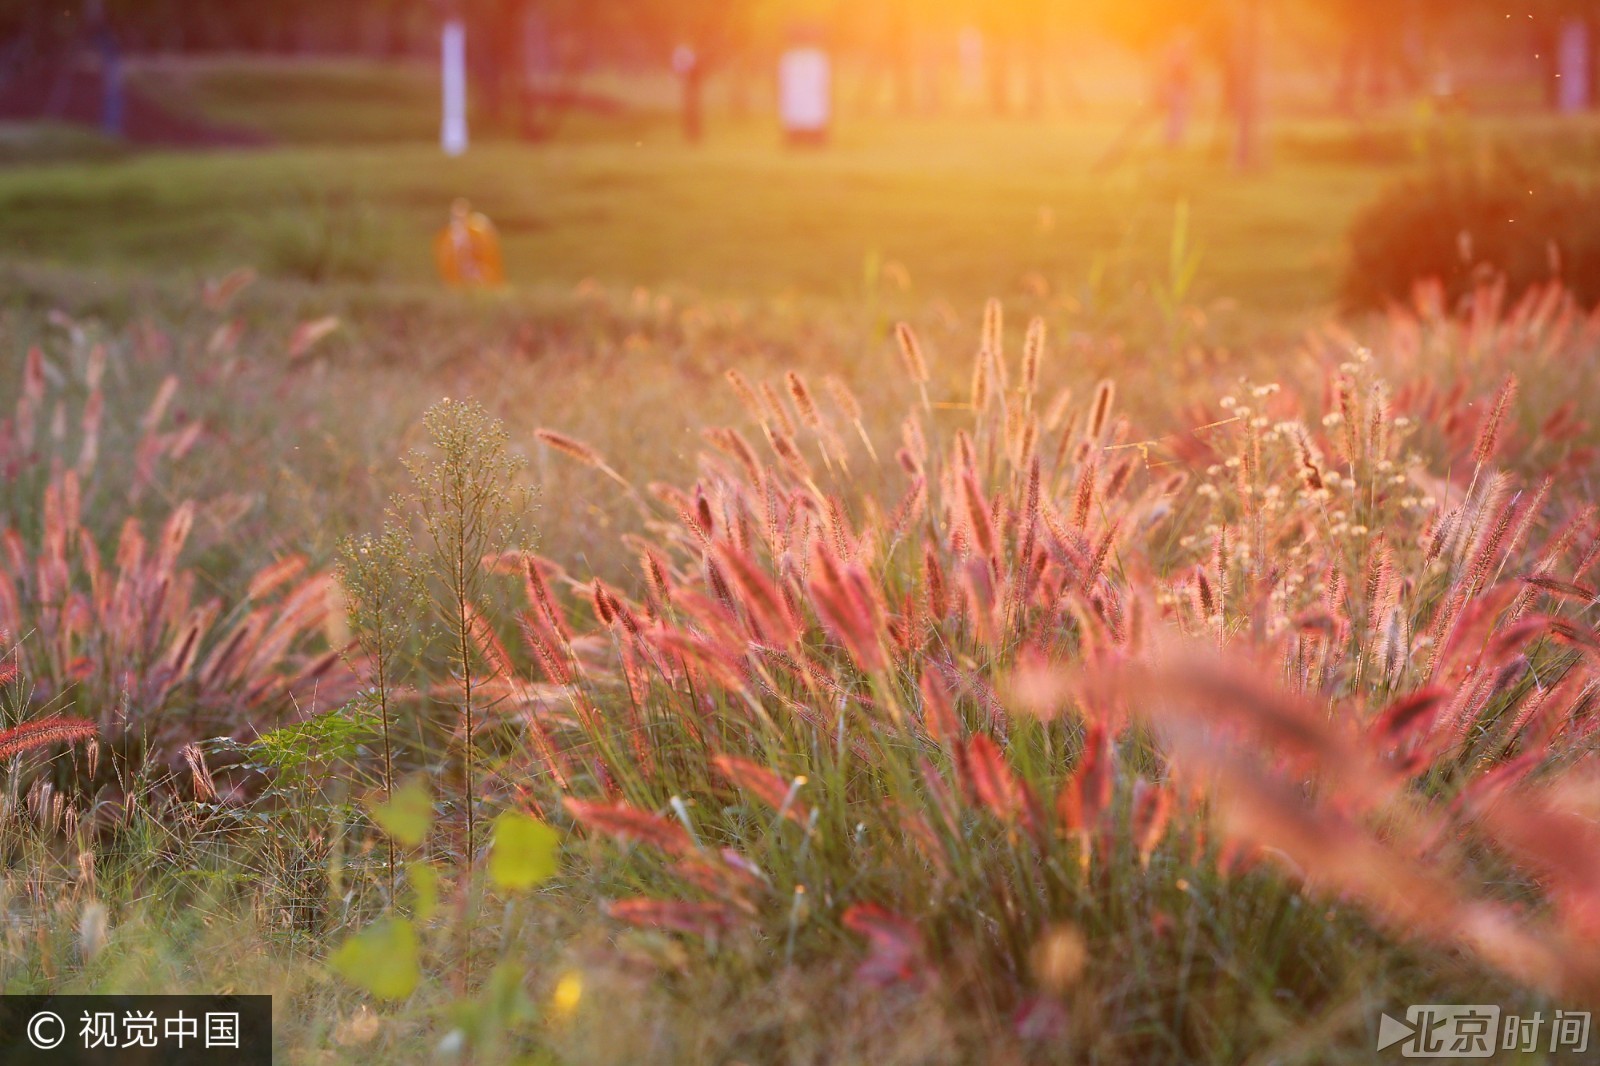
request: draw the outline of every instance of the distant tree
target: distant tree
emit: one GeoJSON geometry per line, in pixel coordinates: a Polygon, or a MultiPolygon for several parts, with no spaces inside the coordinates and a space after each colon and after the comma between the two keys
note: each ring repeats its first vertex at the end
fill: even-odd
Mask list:
{"type": "Polygon", "coordinates": [[[686,140],[699,141],[703,131],[704,95],[707,78],[730,62],[750,41],[751,3],[731,3],[726,0],[667,0],[646,5],[647,40],[653,41],[660,55],[677,57],[674,66],[681,81],[681,119],[686,140]]]}
{"type": "Polygon", "coordinates": [[[1010,3],[983,5],[982,15],[976,25],[984,32],[986,45],[986,69],[990,110],[998,115],[1009,112],[1013,104],[1013,94],[1020,77],[1023,94],[1023,109],[1030,114],[1040,114],[1044,105],[1044,69],[1054,7],[1052,0],[1014,0],[1010,3]]]}
{"type": "Polygon", "coordinates": [[[1543,78],[1545,101],[1554,110],[1571,111],[1594,106],[1596,99],[1597,57],[1600,53],[1595,36],[1600,32],[1600,8],[1593,0],[1530,0],[1524,6],[1536,28],[1535,45],[1543,78]]]}
{"type": "Polygon", "coordinates": [[[1184,0],[1097,0],[1096,22],[1105,31],[1134,50],[1153,59],[1181,33],[1195,40],[1199,56],[1215,66],[1220,76],[1222,109],[1233,128],[1232,159],[1239,168],[1252,168],[1262,162],[1262,76],[1266,46],[1265,5],[1262,0],[1219,0],[1215,3],[1200,5],[1184,0]]]}
{"type": "Polygon", "coordinates": [[[1340,36],[1338,78],[1335,93],[1336,107],[1348,113],[1355,113],[1364,102],[1382,105],[1397,88],[1414,91],[1420,84],[1421,72],[1408,49],[1408,39],[1418,34],[1421,8],[1417,0],[1323,0],[1331,21],[1330,30],[1340,36]]]}

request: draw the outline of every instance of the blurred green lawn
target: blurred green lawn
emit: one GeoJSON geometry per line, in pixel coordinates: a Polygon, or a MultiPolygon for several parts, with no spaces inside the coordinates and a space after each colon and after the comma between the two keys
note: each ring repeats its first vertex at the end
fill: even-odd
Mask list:
{"type": "Polygon", "coordinates": [[[1360,125],[1342,120],[1272,117],[1272,164],[1260,174],[1238,175],[1221,160],[1210,118],[1202,114],[1189,149],[1168,154],[1147,130],[1119,165],[1102,172],[1094,166],[1123,132],[1137,97],[1072,115],[997,120],[967,112],[943,119],[865,118],[846,106],[833,146],[816,152],[786,149],[768,118],[729,119],[715,106],[705,144],[685,145],[673,118],[671,81],[594,79],[584,88],[626,103],[622,115],[574,114],[546,142],[527,144],[490,130],[463,159],[445,159],[435,147],[437,94],[428,65],[220,58],[136,64],[135,84],[175,109],[265,133],[274,145],[257,149],[138,152],[59,125],[0,126],[0,265],[87,269],[97,286],[118,278],[183,282],[249,264],[269,278],[364,289],[376,299],[434,285],[430,243],[455,197],[466,196],[497,223],[513,288],[528,291],[566,290],[588,278],[610,288],[640,285],[719,298],[855,301],[876,275],[920,305],[1045,292],[1086,306],[1145,296],[1168,283],[1175,208],[1185,202],[1201,259],[1197,285],[1181,302],[1197,307],[1227,297],[1255,324],[1304,320],[1322,313],[1337,294],[1349,221],[1383,184],[1417,163],[1425,142],[1459,156],[1498,143],[1586,174],[1600,161],[1600,123],[1531,117],[1465,120],[1412,108],[1360,125]]]}
{"type": "Polygon", "coordinates": [[[1041,285],[1094,300],[1097,287],[1165,278],[1175,205],[1189,202],[1193,236],[1203,250],[1199,297],[1228,296],[1252,311],[1303,311],[1328,303],[1335,292],[1347,221],[1403,163],[1353,161],[1343,149],[1344,127],[1303,122],[1279,127],[1284,150],[1264,174],[1240,177],[1211,156],[1209,124],[1201,124],[1192,150],[1171,156],[1147,143],[1109,174],[1094,173],[1094,162],[1119,135],[1123,120],[1109,116],[1020,119],[844,119],[834,145],[822,151],[788,151],[770,122],[714,120],[705,144],[685,145],[669,113],[644,111],[619,119],[576,117],[545,144],[488,138],[459,160],[445,159],[432,143],[433,95],[426,69],[323,64],[200,66],[140,81],[166,98],[218,121],[264,129],[278,144],[263,149],[111,154],[80,145],[76,151],[22,153],[0,168],[0,260],[184,278],[252,264],[269,276],[313,281],[427,283],[431,278],[430,240],[455,196],[465,196],[491,216],[503,235],[509,277],[516,287],[569,286],[587,278],[609,286],[671,286],[716,296],[761,298],[790,292],[826,299],[856,298],[872,265],[901,264],[916,299],[962,301],[1041,285]]]}

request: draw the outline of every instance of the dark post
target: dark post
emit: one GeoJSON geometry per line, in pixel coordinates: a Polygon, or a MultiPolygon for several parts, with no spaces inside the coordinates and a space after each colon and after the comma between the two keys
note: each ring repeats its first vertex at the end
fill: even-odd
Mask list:
{"type": "Polygon", "coordinates": [[[680,79],[681,91],[682,125],[685,138],[691,144],[700,142],[703,135],[703,103],[704,63],[696,50],[688,45],[680,45],[673,53],[673,66],[680,79]]]}
{"type": "Polygon", "coordinates": [[[1235,7],[1236,20],[1232,67],[1236,128],[1234,163],[1239,170],[1255,169],[1262,163],[1261,135],[1262,75],[1261,49],[1262,23],[1261,0],[1237,0],[1235,7]]]}
{"type": "Polygon", "coordinates": [[[108,137],[119,138],[124,135],[124,92],[120,51],[114,28],[105,10],[103,0],[91,0],[86,6],[86,19],[91,41],[99,59],[102,88],[101,125],[103,131],[108,137]]]}

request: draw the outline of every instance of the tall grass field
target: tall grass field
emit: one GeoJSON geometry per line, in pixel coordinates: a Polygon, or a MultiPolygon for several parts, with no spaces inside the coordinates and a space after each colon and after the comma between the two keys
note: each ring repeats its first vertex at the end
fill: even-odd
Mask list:
{"type": "MultiPolygon", "coordinates": [[[[673,144],[667,119],[443,160],[395,116],[418,104],[411,80],[357,75],[352,107],[392,117],[367,143],[344,144],[285,104],[277,146],[231,152],[124,153],[52,133],[23,145],[0,181],[0,987],[7,993],[270,993],[276,1061],[291,1063],[1374,1063],[1381,1017],[1415,1004],[1498,1004],[1505,1016],[1553,1018],[1600,1005],[1600,509],[1596,506],[1600,320],[1557,279],[1516,291],[1485,271],[1460,291],[1426,280],[1378,312],[1337,308],[1345,229],[1380,187],[1412,165],[1413,130],[1398,121],[1375,157],[1328,123],[1287,127],[1272,171],[1223,181],[1203,154],[1140,156],[1110,178],[1087,173],[1115,123],[1012,124],[856,126],[829,152],[794,158],[754,124],[733,124],[699,151],[673,144]],[[429,281],[428,242],[455,196],[469,196],[505,230],[509,291],[444,292],[429,281]]],[[[216,117],[255,113],[262,73],[184,85],[216,117]]],[[[1496,1047],[1500,1062],[1593,1061],[1546,1030],[1537,1046],[1496,1047]]],[[[1523,130],[1556,170],[1582,168],[1583,146],[1523,130]]]]}

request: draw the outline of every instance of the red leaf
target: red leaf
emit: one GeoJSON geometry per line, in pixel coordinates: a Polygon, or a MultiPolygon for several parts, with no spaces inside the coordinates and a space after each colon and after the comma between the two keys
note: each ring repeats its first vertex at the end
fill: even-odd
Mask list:
{"type": "Polygon", "coordinates": [[[753,916],[758,909],[750,897],[750,892],[766,888],[764,882],[754,877],[741,867],[722,861],[709,861],[698,856],[689,856],[672,865],[672,873],[708,896],[753,916]]]}
{"type": "Polygon", "coordinates": [[[1135,785],[1132,825],[1132,833],[1141,865],[1147,865],[1151,856],[1166,832],[1171,812],[1171,793],[1167,788],[1141,779],[1135,785]]]}
{"type": "Polygon", "coordinates": [[[1555,619],[1550,622],[1551,633],[1559,640],[1600,660],[1600,637],[1593,629],[1568,619],[1555,619]]]}
{"type": "Polygon", "coordinates": [[[809,812],[807,806],[796,797],[800,786],[804,784],[804,778],[796,777],[791,782],[768,768],[747,760],[720,754],[712,760],[714,768],[733,784],[752,793],[764,802],[798,824],[804,825],[809,812]]]}
{"type": "Polygon", "coordinates": [[[1009,820],[1025,807],[1024,788],[1015,778],[998,748],[990,737],[980,733],[971,737],[963,747],[957,749],[957,766],[964,786],[972,799],[1002,819],[1009,820]]]}
{"type": "Polygon", "coordinates": [[[1393,751],[1413,738],[1428,731],[1433,722],[1432,713],[1451,695],[1441,687],[1429,687],[1409,694],[1393,702],[1379,714],[1370,727],[1370,736],[1380,749],[1393,751]]]}
{"type": "Polygon", "coordinates": [[[716,553],[742,594],[739,599],[756,628],[759,637],[766,642],[782,646],[790,646],[799,634],[800,628],[788,610],[778,586],[756,563],[749,555],[729,545],[722,545],[716,553]]]}
{"type": "Polygon", "coordinates": [[[569,797],[564,802],[567,811],[588,829],[611,837],[634,840],[653,845],[671,854],[685,854],[694,850],[692,842],[682,826],[659,815],[633,807],[623,802],[611,804],[584,801],[569,797]]]}
{"type": "Polygon", "coordinates": [[[1103,726],[1096,724],[1089,726],[1084,739],[1084,748],[1079,765],[1058,796],[1056,805],[1059,824],[1067,831],[1086,838],[1090,828],[1098,822],[1103,811],[1110,805],[1113,784],[1111,746],[1103,726]]]}
{"type": "Polygon", "coordinates": [[[1055,997],[1039,995],[1024,1000],[1012,1014],[1012,1027],[1017,1036],[1026,1041],[1059,1043],[1068,1036],[1069,1018],[1063,1005],[1055,997]]]}
{"type": "Polygon", "coordinates": [[[943,746],[952,747],[959,742],[965,731],[960,718],[955,710],[948,686],[933,668],[923,671],[920,685],[924,699],[924,725],[932,739],[943,746]]]}
{"type": "Polygon", "coordinates": [[[855,904],[844,913],[842,920],[846,927],[868,941],[868,955],[855,972],[856,979],[866,984],[881,987],[918,981],[922,974],[924,948],[920,932],[912,922],[874,903],[855,904]]]}
{"type": "Polygon", "coordinates": [[[613,901],[605,906],[607,914],[614,919],[638,926],[667,929],[703,937],[711,936],[726,930],[734,922],[735,914],[727,905],[719,902],[664,901],[641,897],[613,901]]]}

